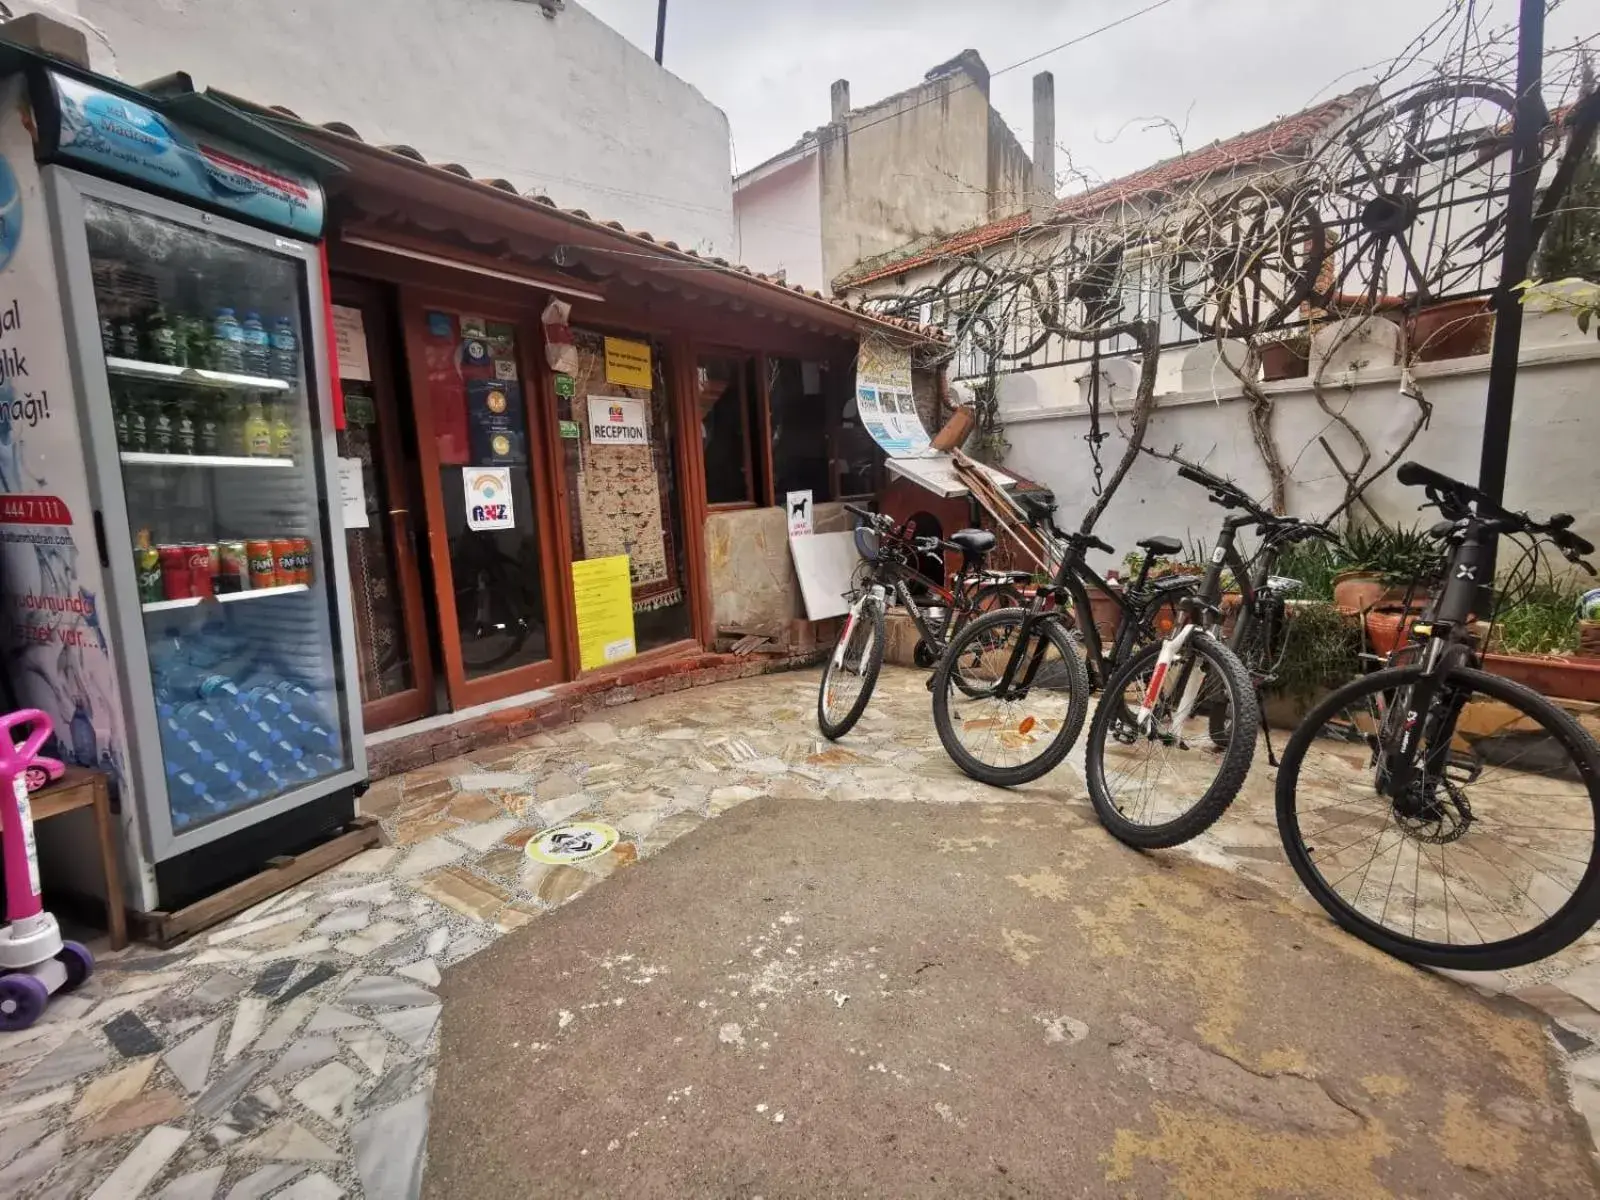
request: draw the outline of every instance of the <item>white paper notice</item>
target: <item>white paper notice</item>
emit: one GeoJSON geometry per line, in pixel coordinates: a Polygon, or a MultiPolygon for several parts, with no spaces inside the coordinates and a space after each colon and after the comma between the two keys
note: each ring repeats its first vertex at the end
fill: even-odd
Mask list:
{"type": "Polygon", "coordinates": [[[465,507],[468,529],[475,531],[488,531],[515,528],[516,523],[513,510],[510,484],[510,467],[482,467],[468,466],[463,469],[465,507]]]}
{"type": "Polygon", "coordinates": [[[361,461],[357,458],[340,457],[337,461],[338,467],[338,482],[340,490],[344,525],[346,529],[369,527],[369,518],[367,510],[361,461]]]}
{"type": "Polygon", "coordinates": [[[813,514],[812,510],[813,496],[812,489],[786,493],[786,509],[789,538],[814,534],[813,514]]]}
{"type": "Polygon", "coordinates": [[[367,382],[372,379],[369,361],[362,313],[359,309],[333,305],[332,310],[336,352],[340,378],[367,382]]]}
{"type": "Polygon", "coordinates": [[[645,402],[624,398],[604,396],[589,396],[588,401],[590,424],[590,442],[594,445],[649,445],[649,428],[645,402]]]}

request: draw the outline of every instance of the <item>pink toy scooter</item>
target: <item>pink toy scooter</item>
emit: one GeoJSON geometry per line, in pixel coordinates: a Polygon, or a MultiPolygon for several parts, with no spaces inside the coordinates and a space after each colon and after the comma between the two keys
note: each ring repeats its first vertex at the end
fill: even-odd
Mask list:
{"type": "Polygon", "coordinates": [[[0,932],[0,1031],[17,1031],[31,1026],[44,1012],[51,994],[76,988],[92,974],[93,958],[82,944],[62,940],[58,923],[42,906],[37,856],[26,777],[28,768],[53,729],[49,716],[36,709],[23,709],[0,717],[0,845],[5,867],[6,913],[9,923],[0,932]],[[32,725],[20,748],[12,742],[12,729],[32,725]]]}

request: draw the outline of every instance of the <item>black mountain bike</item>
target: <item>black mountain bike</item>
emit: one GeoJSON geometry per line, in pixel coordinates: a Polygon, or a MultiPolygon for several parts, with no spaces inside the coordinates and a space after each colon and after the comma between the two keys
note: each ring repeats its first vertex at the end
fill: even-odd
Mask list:
{"type": "Polygon", "coordinates": [[[983,558],[995,546],[995,534],[979,529],[960,530],[947,539],[915,536],[909,524],[899,524],[888,517],[846,503],[845,508],[863,523],[857,530],[857,545],[862,555],[845,624],[822,676],[818,699],[818,726],[829,740],[840,738],[856,724],[869,701],[883,662],[886,610],[896,600],[904,607],[921,636],[914,653],[918,665],[932,665],[944,652],[947,640],[977,614],[1022,603],[1019,586],[1029,578],[1026,572],[993,572],[983,569],[983,558]],[[919,570],[925,557],[948,550],[962,554],[962,569],[947,588],[919,570]]]}
{"type": "Polygon", "coordinates": [[[1040,778],[1059,764],[1083,728],[1090,693],[1139,647],[1155,638],[1157,615],[1199,586],[1194,576],[1148,579],[1156,559],[1180,552],[1183,544],[1175,538],[1153,537],[1137,543],[1147,552],[1136,580],[1125,589],[1112,589],[1084,560],[1088,549],[1114,553],[1113,548],[1089,534],[1063,532],[1055,525],[1053,496],[1043,491],[1016,496],[1031,525],[1061,546],[1062,556],[1052,583],[1038,589],[1029,607],[994,612],[970,622],[951,642],[932,679],[935,727],[949,756],[967,775],[994,786],[1015,786],[1040,778]],[[1113,643],[1107,652],[1093,619],[1086,584],[1091,584],[1115,600],[1121,615],[1113,643]]]}
{"type": "Polygon", "coordinates": [[[1584,934],[1600,916],[1600,744],[1565,710],[1530,689],[1482,670],[1470,616],[1493,609],[1487,568],[1497,539],[1524,537],[1528,559],[1543,541],[1592,575],[1593,545],[1570,531],[1573,518],[1561,513],[1543,522],[1506,509],[1475,488],[1415,463],[1405,463],[1396,472],[1400,483],[1423,488],[1445,518],[1435,529],[1445,545],[1445,570],[1412,634],[1418,653],[1411,664],[1374,671],[1335,691],[1309,713],[1285,746],[1277,784],[1277,819],[1285,850],[1303,884],[1341,926],[1381,950],[1418,965],[1474,970],[1511,968],[1546,958],[1584,934]]]}

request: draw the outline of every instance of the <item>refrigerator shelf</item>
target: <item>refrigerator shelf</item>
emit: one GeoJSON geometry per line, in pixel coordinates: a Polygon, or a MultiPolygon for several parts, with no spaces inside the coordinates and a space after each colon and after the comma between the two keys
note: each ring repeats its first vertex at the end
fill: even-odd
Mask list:
{"type": "Polygon", "coordinates": [[[230,389],[250,391],[289,391],[291,385],[284,381],[267,377],[227,373],[201,369],[168,365],[112,356],[105,358],[107,372],[111,375],[137,378],[216,389],[230,389]]]}
{"type": "Polygon", "coordinates": [[[247,467],[292,468],[295,464],[295,459],[283,457],[258,457],[203,455],[186,455],[123,451],[119,456],[122,463],[132,465],[194,467],[247,467]]]}
{"type": "Polygon", "coordinates": [[[143,603],[141,607],[145,614],[197,606],[207,600],[215,600],[222,603],[231,603],[250,599],[310,591],[307,584],[296,583],[266,588],[248,589],[243,591],[219,594],[211,597],[191,597],[143,603]]]}

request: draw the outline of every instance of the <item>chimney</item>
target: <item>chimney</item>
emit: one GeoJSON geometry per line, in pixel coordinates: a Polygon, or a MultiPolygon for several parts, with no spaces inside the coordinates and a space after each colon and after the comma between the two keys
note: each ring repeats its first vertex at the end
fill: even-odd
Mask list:
{"type": "Polygon", "coordinates": [[[1033,183],[1030,207],[1035,222],[1050,215],[1056,202],[1055,157],[1055,100],[1053,74],[1044,70],[1033,77],[1033,183]]]}
{"type": "Polygon", "coordinates": [[[0,28],[0,39],[86,68],[90,65],[87,38],[81,30],[51,19],[37,12],[32,12],[5,22],[0,28]]]}
{"type": "Polygon", "coordinates": [[[831,122],[837,122],[842,121],[850,110],[850,88],[849,81],[845,79],[838,79],[831,86],[831,122]]]}

